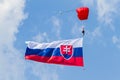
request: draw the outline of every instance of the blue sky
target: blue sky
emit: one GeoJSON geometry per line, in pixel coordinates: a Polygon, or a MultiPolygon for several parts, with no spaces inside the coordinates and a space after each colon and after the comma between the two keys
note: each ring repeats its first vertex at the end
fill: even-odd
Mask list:
{"type": "Polygon", "coordinates": [[[120,13],[119,15],[120,9],[119,0],[50,0],[0,0],[0,37],[1,35],[0,42],[0,80],[120,80],[120,44],[120,17],[120,13]],[[55,40],[59,40],[70,39],[81,37],[81,32],[82,22],[78,19],[76,14],[75,9],[82,6],[86,6],[89,7],[90,11],[88,20],[84,21],[85,31],[86,29],[86,34],[84,37],[84,44],[83,48],[84,52],[84,57],[85,67],[75,67],[65,66],[50,64],[39,63],[34,61],[29,61],[24,59],[24,55],[26,47],[25,41],[30,40],[40,42],[50,42],[55,40]]]}

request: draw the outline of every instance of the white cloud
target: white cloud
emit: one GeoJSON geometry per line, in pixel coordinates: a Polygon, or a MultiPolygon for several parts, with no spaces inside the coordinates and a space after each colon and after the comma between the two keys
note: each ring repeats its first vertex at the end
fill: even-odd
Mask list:
{"type": "MultiPolygon", "coordinates": [[[[1,36],[0,41],[0,80],[27,80],[28,77],[31,78],[31,76],[27,76],[27,78],[25,73],[27,73],[26,70],[29,67],[31,67],[33,72],[31,72],[33,75],[38,76],[39,79],[46,80],[55,80],[55,79],[57,80],[58,76],[57,77],[56,71],[53,71],[51,74],[48,69],[46,71],[46,66],[41,65],[39,66],[35,65],[37,66],[31,64],[31,66],[27,65],[27,60],[26,62],[21,54],[21,52],[14,47],[14,43],[16,39],[16,34],[17,34],[19,30],[18,29],[22,21],[26,18],[26,14],[24,12],[25,4],[25,0],[2,0],[2,1],[0,0],[0,38],[1,36]],[[45,73],[44,73],[37,71],[34,73],[34,67],[36,71],[37,70],[40,70],[41,67],[42,69],[45,73]],[[47,79],[46,76],[49,76],[47,79]],[[51,79],[48,79],[49,78],[51,79]]],[[[47,37],[47,33],[43,33],[42,35],[43,37],[47,37]]],[[[38,39],[39,35],[35,37],[37,38],[35,39],[38,39]]],[[[27,75],[29,75],[28,73],[27,75]]]]}
{"type": "Polygon", "coordinates": [[[14,42],[15,38],[14,34],[18,32],[17,28],[19,25],[21,21],[22,20],[26,17],[25,16],[23,12],[24,4],[25,1],[21,0],[15,1],[17,0],[3,0],[0,4],[0,32],[2,39],[1,37],[0,42],[3,42],[1,43],[2,45],[1,46],[5,44],[8,45],[9,45],[9,44],[14,42]]]}
{"type": "Polygon", "coordinates": [[[87,5],[93,6],[94,2],[94,0],[81,0],[81,4],[82,2],[84,6],[89,6],[87,5]]]}
{"type": "Polygon", "coordinates": [[[25,80],[24,71],[25,69],[24,62],[21,58],[21,56],[20,52],[16,50],[14,46],[14,42],[16,39],[15,35],[18,31],[18,28],[22,20],[25,19],[26,15],[25,17],[24,11],[25,1],[23,0],[3,0],[1,1],[0,2],[0,37],[1,35],[0,42],[0,80],[25,80]]]}
{"type": "Polygon", "coordinates": [[[99,21],[108,25],[109,25],[109,27],[113,30],[114,30],[113,21],[116,16],[114,15],[119,15],[119,10],[120,12],[119,6],[120,8],[119,4],[120,0],[97,0],[97,5],[98,15],[98,19],[99,21]]]}
{"type": "Polygon", "coordinates": [[[112,37],[112,41],[119,49],[120,47],[120,37],[114,36],[112,37]]]}
{"type": "Polygon", "coordinates": [[[82,27],[77,25],[79,24],[75,23],[72,29],[72,34],[77,37],[83,36],[82,35],[81,28],[82,27]]]}
{"type": "Polygon", "coordinates": [[[51,68],[45,65],[44,66],[41,64],[36,63],[35,65],[34,63],[34,69],[33,67],[31,71],[34,72],[32,73],[42,80],[58,80],[58,76],[56,72],[56,69],[52,67],[51,68]]]}
{"type": "Polygon", "coordinates": [[[115,45],[119,40],[116,36],[113,36],[112,40],[115,45]]]}
{"type": "Polygon", "coordinates": [[[98,19],[98,23],[97,23],[99,27],[97,27],[97,28],[93,30],[93,32],[88,31],[90,35],[94,36],[92,37],[97,36],[105,36],[100,33],[106,29],[107,31],[109,29],[113,31],[111,32],[115,31],[115,28],[114,23],[116,23],[116,20],[115,20],[118,16],[119,18],[120,13],[119,15],[120,9],[120,4],[119,6],[120,0],[82,0],[82,3],[88,5],[89,8],[89,4],[90,6],[91,4],[90,9],[95,9],[93,10],[89,10],[92,11],[97,11],[93,13],[97,14],[96,19],[98,19]],[[108,28],[103,27],[105,26],[108,28]]]}
{"type": "Polygon", "coordinates": [[[90,4],[92,6],[91,9],[95,9],[98,11],[95,13],[99,16],[97,16],[98,21],[102,23],[103,25],[103,23],[109,26],[110,29],[115,30],[115,28],[113,24],[114,18],[117,16],[119,16],[120,8],[119,10],[120,4],[119,6],[120,0],[82,0],[81,2],[85,5],[89,6],[90,4]]]}
{"type": "Polygon", "coordinates": [[[53,16],[52,19],[52,23],[54,28],[53,29],[54,34],[58,37],[56,38],[60,38],[58,39],[62,38],[60,36],[61,25],[61,22],[60,21],[57,17],[53,16]]]}
{"type": "MultiPolygon", "coordinates": [[[[89,40],[89,42],[91,42],[97,39],[102,37],[103,36],[101,30],[102,32],[101,27],[97,27],[92,31],[88,31],[87,29],[86,34],[86,35],[89,40]]],[[[104,42],[100,40],[102,39],[97,40],[97,41],[102,43],[104,42]]]]}
{"type": "Polygon", "coordinates": [[[94,37],[98,37],[102,36],[101,29],[100,27],[96,27],[92,33],[93,38],[94,37]]]}
{"type": "Polygon", "coordinates": [[[48,34],[45,32],[43,33],[41,33],[37,34],[34,38],[33,36],[33,40],[39,42],[44,42],[42,41],[46,42],[44,41],[49,42],[48,34]]]}

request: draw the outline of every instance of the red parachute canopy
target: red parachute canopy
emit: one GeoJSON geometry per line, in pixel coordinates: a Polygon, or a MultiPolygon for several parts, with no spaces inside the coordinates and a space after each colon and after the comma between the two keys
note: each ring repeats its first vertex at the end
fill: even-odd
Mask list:
{"type": "Polygon", "coordinates": [[[88,7],[80,7],[82,8],[78,8],[76,9],[77,15],[80,20],[84,20],[88,19],[89,9],[88,7]]]}

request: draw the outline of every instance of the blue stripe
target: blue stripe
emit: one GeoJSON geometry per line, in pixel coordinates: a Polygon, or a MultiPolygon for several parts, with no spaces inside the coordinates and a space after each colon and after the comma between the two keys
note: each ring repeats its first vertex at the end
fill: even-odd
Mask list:
{"type": "MultiPolygon", "coordinates": [[[[54,48],[40,49],[31,49],[27,47],[25,54],[26,55],[36,55],[49,57],[52,56],[61,56],[60,52],[60,48],[54,48]]],[[[82,47],[78,47],[80,48],[74,48],[73,58],[74,57],[82,57],[83,56],[82,52],[83,54],[82,50],[82,47]]]]}

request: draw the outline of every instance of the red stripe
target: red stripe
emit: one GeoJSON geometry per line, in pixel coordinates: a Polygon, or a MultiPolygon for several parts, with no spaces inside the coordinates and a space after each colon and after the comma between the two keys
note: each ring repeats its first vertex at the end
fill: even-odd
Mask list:
{"type": "Polygon", "coordinates": [[[83,58],[81,57],[73,57],[68,60],[65,59],[61,56],[62,57],[58,56],[46,57],[34,55],[29,55],[24,57],[26,58],[24,59],[32,60],[40,62],[47,63],[60,64],[65,65],[78,66],[84,66],[83,62],[83,58]]]}

